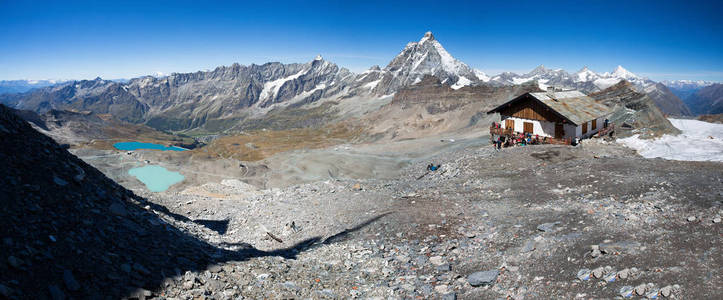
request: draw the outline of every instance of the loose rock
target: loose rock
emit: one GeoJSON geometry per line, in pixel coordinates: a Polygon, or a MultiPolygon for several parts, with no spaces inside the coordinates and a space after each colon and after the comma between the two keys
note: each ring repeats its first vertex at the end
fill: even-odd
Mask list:
{"type": "Polygon", "coordinates": [[[627,298],[632,297],[634,289],[632,286],[623,286],[619,291],[619,295],[623,297],[623,298],[627,298]]]}
{"type": "Polygon", "coordinates": [[[485,285],[490,285],[494,283],[496,279],[499,274],[499,270],[489,270],[487,271],[483,271],[477,272],[470,274],[467,278],[468,282],[474,287],[485,285]]]}

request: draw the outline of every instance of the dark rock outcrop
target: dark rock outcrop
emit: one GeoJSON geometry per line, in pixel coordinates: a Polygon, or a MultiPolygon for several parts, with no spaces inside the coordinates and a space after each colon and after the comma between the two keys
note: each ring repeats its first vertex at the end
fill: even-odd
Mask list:
{"type": "Polygon", "coordinates": [[[185,217],[173,214],[163,207],[151,203],[120,186],[67,151],[48,137],[36,131],[6,107],[0,104],[0,138],[3,142],[0,152],[0,196],[0,234],[2,238],[0,250],[0,284],[2,291],[0,298],[23,299],[45,299],[53,297],[88,298],[118,298],[127,296],[137,289],[155,290],[164,278],[189,270],[204,268],[214,260],[238,258],[237,254],[218,249],[180,231],[163,219],[161,215],[184,222],[190,222],[185,217]]]}
{"type": "Polygon", "coordinates": [[[590,94],[589,96],[601,103],[613,108],[613,112],[608,119],[617,126],[616,135],[623,137],[638,133],[644,138],[656,137],[665,134],[677,134],[681,132],[671,124],[666,118],[650,97],[643,93],[637,92],[634,86],[629,81],[622,81],[602,91],[590,94]]]}
{"type": "Polygon", "coordinates": [[[687,116],[692,115],[691,111],[687,105],[666,86],[661,83],[654,83],[653,85],[645,88],[645,92],[653,101],[662,113],[671,115],[682,116],[687,116]]]}

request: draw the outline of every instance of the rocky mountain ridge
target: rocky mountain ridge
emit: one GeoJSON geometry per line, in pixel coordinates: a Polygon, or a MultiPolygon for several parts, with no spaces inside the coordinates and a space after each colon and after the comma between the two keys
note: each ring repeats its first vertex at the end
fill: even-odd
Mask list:
{"type": "Polygon", "coordinates": [[[685,100],[691,108],[692,111],[696,114],[719,114],[723,113],[723,84],[717,83],[702,88],[691,95],[685,100]]]}
{"type": "MultiPolygon", "coordinates": [[[[289,114],[304,113],[293,109],[323,100],[335,102],[357,98],[362,106],[370,99],[389,97],[404,88],[418,84],[427,74],[435,77],[453,89],[486,84],[498,85],[518,85],[528,82],[536,82],[543,90],[549,86],[579,89],[588,93],[600,91],[623,80],[631,82],[637,90],[651,97],[664,114],[689,115],[691,111],[665,85],[638,76],[620,66],[614,71],[600,74],[585,68],[573,74],[560,69],[550,69],[540,66],[526,74],[520,75],[508,72],[492,77],[470,67],[449,54],[431,32],[427,32],[418,42],[411,42],[384,68],[375,66],[360,74],[353,73],[319,57],[307,63],[293,64],[270,63],[246,66],[236,64],[220,67],[208,72],[175,73],[165,77],[147,76],[120,82],[99,79],[76,81],[33,90],[22,94],[0,95],[0,102],[11,103],[13,107],[43,113],[51,109],[83,111],[89,110],[99,114],[111,114],[123,121],[146,124],[156,129],[176,131],[202,129],[208,132],[220,132],[233,128],[241,122],[263,117],[270,112],[292,109],[289,114]]],[[[332,103],[322,114],[335,115],[332,103]]]]}
{"type": "Polygon", "coordinates": [[[433,76],[450,85],[455,89],[472,84],[489,80],[487,76],[482,72],[472,68],[451,56],[435,38],[432,32],[427,32],[419,42],[411,42],[383,69],[374,67],[365,72],[361,80],[365,80],[368,86],[373,86],[372,91],[377,95],[385,95],[392,94],[402,87],[414,85],[422,80],[427,75],[433,76]],[[369,82],[368,77],[373,80],[369,82]]]}
{"type": "Polygon", "coordinates": [[[690,111],[683,101],[679,98],[663,84],[637,75],[619,66],[612,72],[598,73],[591,70],[587,67],[584,67],[576,73],[569,73],[561,69],[549,69],[541,65],[531,71],[522,75],[508,72],[492,77],[490,82],[508,85],[518,84],[535,81],[539,84],[540,88],[545,89],[550,86],[575,89],[588,93],[598,92],[614,85],[624,80],[632,83],[635,89],[640,92],[647,94],[661,110],[664,114],[681,115],[691,115],[690,111]]]}
{"type": "Polygon", "coordinates": [[[639,134],[644,138],[658,137],[664,134],[677,134],[681,131],[674,127],[661,111],[655,103],[653,99],[644,93],[638,92],[634,84],[624,80],[604,90],[589,94],[593,99],[612,108],[612,112],[608,118],[611,122],[616,124],[616,135],[619,137],[626,137],[635,134],[639,134]]]}

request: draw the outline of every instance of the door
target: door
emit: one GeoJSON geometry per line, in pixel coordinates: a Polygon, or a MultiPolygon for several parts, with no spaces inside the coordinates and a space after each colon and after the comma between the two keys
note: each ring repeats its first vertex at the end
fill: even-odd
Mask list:
{"type": "Polygon", "coordinates": [[[533,132],[533,123],[529,122],[524,122],[523,125],[523,131],[524,133],[528,133],[532,134],[533,132]]]}
{"type": "Polygon", "coordinates": [[[586,122],[582,124],[582,133],[583,135],[587,133],[587,122],[586,122]]]}
{"type": "Polygon", "coordinates": [[[506,120],[505,121],[505,129],[508,129],[514,131],[514,120],[508,119],[506,120]]]}
{"type": "Polygon", "coordinates": [[[564,128],[563,124],[560,123],[556,123],[555,126],[555,136],[553,136],[557,139],[562,139],[564,136],[564,128]]]}
{"type": "Polygon", "coordinates": [[[597,128],[596,119],[593,119],[591,122],[591,130],[596,130],[597,128]]]}

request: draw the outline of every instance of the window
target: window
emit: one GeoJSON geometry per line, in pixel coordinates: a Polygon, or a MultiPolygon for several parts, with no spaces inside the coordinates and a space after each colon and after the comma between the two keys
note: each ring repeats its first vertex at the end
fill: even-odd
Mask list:
{"type": "Polygon", "coordinates": [[[588,122],[582,124],[582,133],[583,135],[587,133],[587,123],[588,122]]]}
{"type": "Polygon", "coordinates": [[[505,129],[508,129],[514,131],[514,120],[510,119],[506,119],[505,122],[505,129]]]}
{"type": "Polygon", "coordinates": [[[591,130],[596,130],[597,126],[596,122],[597,120],[595,119],[591,121],[591,130]]]}
{"type": "Polygon", "coordinates": [[[524,122],[523,125],[523,132],[526,133],[533,133],[533,123],[529,122],[524,122]]]}

